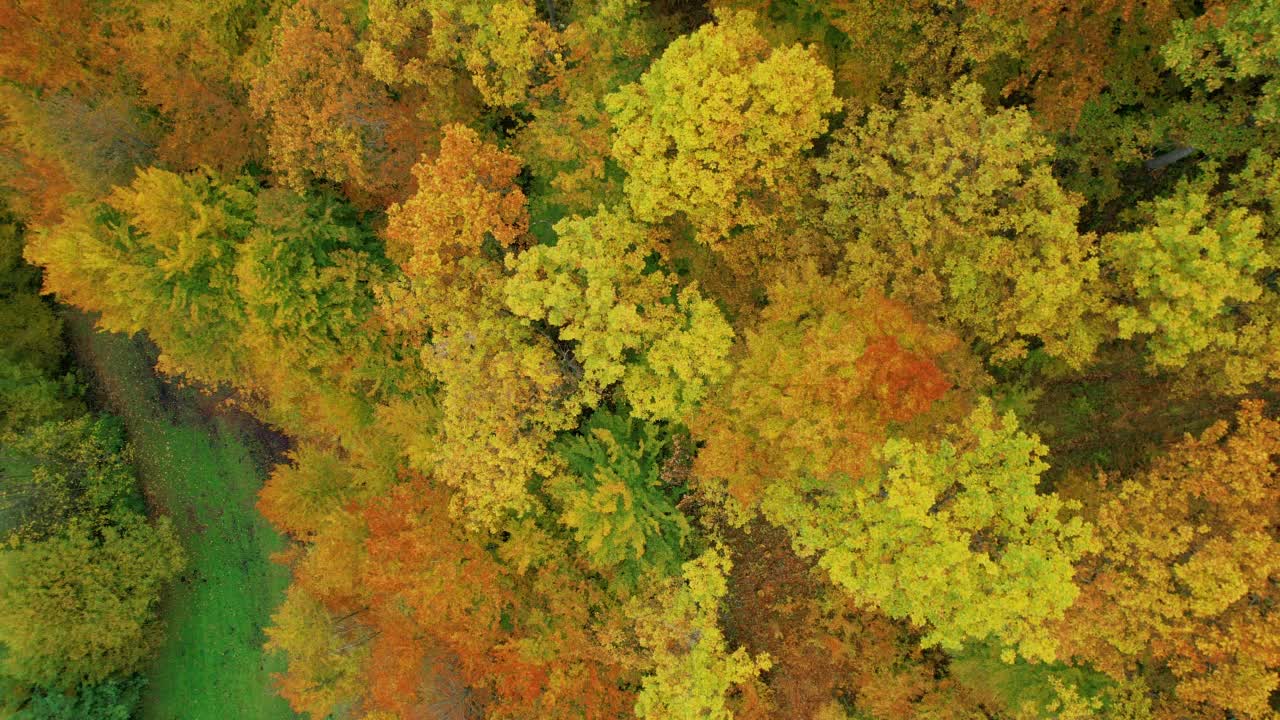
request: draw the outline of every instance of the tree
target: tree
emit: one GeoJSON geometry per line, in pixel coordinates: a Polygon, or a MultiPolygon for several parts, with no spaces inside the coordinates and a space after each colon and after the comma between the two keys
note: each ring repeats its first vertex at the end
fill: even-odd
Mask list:
{"type": "Polygon", "coordinates": [[[521,167],[517,158],[481,141],[475,131],[450,126],[438,157],[422,161],[414,170],[422,185],[412,197],[389,210],[387,233],[390,253],[404,269],[404,279],[383,287],[380,316],[438,386],[439,434],[430,447],[414,452],[416,470],[431,474],[459,491],[453,498],[456,507],[477,524],[493,527],[508,513],[523,513],[532,507],[527,485],[534,476],[550,477],[555,467],[547,448],[557,432],[572,428],[580,407],[562,355],[548,336],[506,311],[502,296],[502,265],[497,261],[504,248],[522,240],[528,221],[523,192],[514,184],[521,167]]]}
{"type": "Polygon", "coordinates": [[[1275,608],[1280,605],[1275,579],[1280,571],[1280,546],[1273,530],[1280,510],[1280,476],[1274,459],[1280,449],[1280,423],[1265,416],[1262,401],[1244,401],[1232,423],[1220,420],[1196,438],[1188,437],[1154,460],[1150,467],[1126,479],[1103,476],[1096,525],[1102,548],[1080,568],[1081,597],[1060,626],[1066,649],[1119,679],[1139,664],[1152,668],[1166,667],[1176,680],[1176,696],[1188,705],[1181,712],[1185,717],[1202,704],[1246,718],[1271,718],[1269,698],[1279,685],[1280,639],[1275,608]]]}
{"type": "Polygon", "coordinates": [[[0,76],[33,88],[57,92],[65,89],[93,87],[107,80],[114,57],[109,40],[108,22],[98,14],[99,5],[88,0],[14,0],[0,10],[0,76]]]}
{"type": "Polygon", "coordinates": [[[615,128],[611,154],[627,173],[625,192],[637,219],[655,223],[681,212],[696,226],[699,240],[718,248],[735,227],[764,225],[782,201],[795,191],[794,176],[802,155],[828,127],[824,116],[841,108],[834,96],[831,72],[807,49],[797,46],[774,50],[754,28],[751,13],[727,13],[692,34],[673,41],[636,84],[629,84],[605,100],[615,128]]]}
{"type": "Polygon", "coordinates": [[[533,178],[546,184],[544,191],[548,203],[578,213],[589,213],[601,203],[612,206],[622,201],[620,176],[609,171],[612,124],[604,99],[622,86],[638,79],[662,39],[650,8],[638,0],[595,0],[558,9],[560,61],[549,65],[547,81],[531,89],[526,107],[531,119],[521,127],[514,141],[532,172],[533,178]]]}
{"type": "Polygon", "coordinates": [[[713,303],[702,298],[695,285],[676,292],[676,277],[661,270],[646,271],[652,250],[643,227],[602,207],[593,217],[565,219],[556,225],[557,245],[534,247],[506,262],[514,273],[505,283],[506,304],[516,315],[559,328],[559,340],[574,342],[574,353],[582,368],[581,392],[585,405],[596,406],[603,391],[618,382],[639,417],[661,420],[679,419],[693,409],[728,369],[727,356],[733,333],[713,303]]]}
{"type": "MultiPolygon", "coordinates": [[[[548,449],[556,434],[574,427],[581,406],[562,357],[548,337],[501,310],[502,300],[494,290],[480,296],[472,308],[459,308],[433,326],[432,340],[421,348],[422,363],[442,387],[439,397],[441,414],[438,439],[432,455],[432,468],[438,478],[458,491],[452,502],[475,524],[492,527],[510,514],[519,515],[534,508],[528,485],[534,477],[552,477],[560,466],[548,449]]],[[[444,303],[459,306],[458,298],[444,303]]]]}
{"type": "MultiPolygon", "coordinates": [[[[283,398],[290,395],[305,397],[326,390],[336,396],[334,402],[317,404],[366,406],[369,390],[364,382],[376,364],[381,340],[371,322],[376,305],[373,287],[387,276],[389,268],[374,237],[350,206],[324,194],[306,196],[282,189],[264,190],[255,197],[255,229],[236,248],[236,290],[246,315],[237,341],[251,359],[255,373],[252,384],[277,396],[276,404],[285,405],[283,398]]],[[[351,431],[357,423],[336,423],[334,434],[351,431]]]]}
{"type": "Polygon", "coordinates": [[[41,276],[38,269],[24,262],[22,255],[25,234],[15,223],[0,221],[0,339],[4,339],[0,355],[11,362],[32,366],[35,370],[50,373],[60,367],[65,351],[62,341],[62,321],[39,296],[41,276]]]}
{"type": "Polygon", "coordinates": [[[95,683],[111,676],[137,671],[160,639],[154,613],[162,587],[184,567],[183,553],[167,518],[151,526],[139,513],[121,513],[109,524],[96,526],[82,518],[73,519],[58,533],[42,540],[25,541],[0,552],[0,639],[7,651],[3,660],[4,673],[23,682],[46,686],[72,686],[80,682],[95,683]]]}
{"type": "Polygon", "coordinates": [[[163,115],[165,133],[159,140],[157,154],[175,170],[194,170],[204,165],[228,173],[237,173],[248,160],[260,161],[267,149],[248,102],[245,56],[255,35],[266,34],[270,4],[259,0],[219,0],[215,3],[192,0],[158,3],[145,0],[127,0],[118,7],[126,31],[113,38],[113,46],[140,87],[141,101],[163,115]]]}
{"type": "Polygon", "coordinates": [[[1092,547],[1090,529],[1077,517],[1064,521],[1059,516],[1071,505],[1036,491],[1046,450],[1035,437],[1021,433],[1012,413],[998,419],[986,400],[936,446],[892,437],[878,451],[879,468],[839,483],[774,484],[764,493],[764,516],[790,530],[798,553],[814,555],[835,582],[857,600],[927,629],[921,644],[958,650],[967,642],[995,639],[1003,645],[1007,662],[1017,654],[1033,660],[1053,660],[1056,647],[1046,621],[1060,618],[1078,594],[1072,582],[1073,563],[1092,547]]]}
{"type": "Polygon", "coordinates": [[[75,416],[84,411],[84,406],[76,396],[77,388],[71,375],[58,379],[50,376],[32,364],[12,361],[0,353],[0,438],[47,422],[75,416]]]}
{"type": "Polygon", "coordinates": [[[76,204],[100,199],[115,186],[130,183],[139,167],[145,167],[155,159],[155,146],[161,134],[155,120],[126,89],[107,88],[91,93],[79,94],[68,91],[45,91],[7,84],[0,91],[0,112],[6,119],[0,138],[0,150],[7,158],[3,181],[13,193],[13,208],[44,224],[60,220],[68,208],[76,204]]]}
{"type": "Polygon", "coordinates": [[[1155,56],[1177,17],[1177,4],[1169,0],[1086,0],[1078,3],[1065,0],[1035,0],[1011,4],[988,0],[965,0],[976,9],[1021,25],[1026,43],[1021,74],[1007,85],[1004,92],[1029,91],[1035,100],[1036,117],[1047,127],[1057,130],[1073,129],[1086,103],[1110,86],[1126,94],[1158,88],[1159,62],[1155,56]]]}
{"type": "Polygon", "coordinates": [[[1220,389],[1233,394],[1276,374],[1280,361],[1273,351],[1280,330],[1273,319],[1280,311],[1275,294],[1268,290],[1266,277],[1280,262],[1269,250],[1268,238],[1263,236],[1263,219],[1246,207],[1233,206],[1230,196],[1210,196],[1209,187],[1218,175],[1211,169],[1200,181],[1179,183],[1173,195],[1140,205],[1136,214],[1146,225],[1132,232],[1111,234],[1104,239],[1104,256],[1116,271],[1119,296],[1113,311],[1121,339],[1144,335],[1152,369],[1178,371],[1195,387],[1220,389]]]}
{"type": "Polygon", "coordinates": [[[417,105],[408,98],[394,96],[385,84],[375,81],[363,67],[354,21],[355,4],[342,0],[304,0],[285,7],[274,35],[270,57],[255,77],[249,99],[256,114],[266,123],[271,164],[287,185],[300,190],[312,176],[347,185],[365,205],[380,206],[402,197],[413,162],[431,136],[429,123],[416,118],[417,105]]]}
{"type": "Polygon", "coordinates": [[[521,170],[520,159],[484,141],[474,130],[458,125],[445,126],[439,153],[432,159],[422,158],[412,169],[418,188],[407,200],[389,207],[386,234],[389,253],[398,261],[408,277],[430,285],[450,283],[460,272],[458,260],[480,254],[486,242],[491,240],[504,249],[523,241],[528,228],[528,214],[525,195],[516,182],[521,170]]]}
{"type": "Polygon", "coordinates": [[[922,414],[949,412],[948,403],[937,404],[952,386],[948,374],[964,384],[968,365],[953,336],[917,322],[903,305],[871,297],[859,300],[810,270],[780,280],[770,290],[770,301],[756,327],[745,334],[745,352],[721,387],[690,424],[695,435],[706,444],[695,460],[694,473],[701,488],[729,504],[732,515],[746,518],[769,485],[798,483],[803,479],[859,478],[890,426],[909,423],[922,414]]]}
{"type": "Polygon", "coordinates": [[[340,456],[336,449],[309,443],[301,443],[288,454],[289,462],[276,465],[259,495],[258,508],[275,526],[301,539],[308,539],[320,532],[329,516],[350,504],[380,493],[393,483],[380,470],[364,467],[353,458],[340,456]]]}
{"type": "Polygon", "coordinates": [[[450,517],[447,488],[419,476],[371,503],[365,510],[369,531],[366,583],[378,607],[407,616],[421,632],[456,656],[458,668],[465,683],[478,689],[507,685],[503,692],[528,693],[540,683],[540,675],[527,663],[520,661],[511,645],[504,646],[503,639],[513,637],[509,612],[513,599],[500,567],[474,536],[450,517]]]}
{"type": "Polygon", "coordinates": [[[840,131],[828,158],[818,164],[824,182],[818,192],[828,205],[824,220],[833,237],[845,243],[844,275],[854,292],[879,291],[946,320],[970,338],[984,343],[995,363],[1023,356],[1030,337],[1041,341],[1046,352],[1078,368],[1090,358],[1101,336],[1096,326],[1098,264],[1093,255],[1094,238],[1077,230],[1079,198],[1062,190],[1051,172],[1052,145],[1035,131],[1024,110],[985,111],[980,86],[963,83],[945,97],[928,100],[909,95],[900,110],[874,109],[863,125],[840,131]]]}
{"type": "Polygon", "coordinates": [[[105,330],[132,334],[145,329],[162,350],[159,366],[167,371],[214,384],[244,376],[243,358],[234,351],[245,317],[235,278],[236,247],[252,230],[254,201],[253,188],[246,180],[226,184],[204,174],[183,176],[150,167],[128,186],[116,188],[105,203],[78,207],[63,223],[34,234],[25,249],[28,260],[45,268],[45,290],[84,309],[100,313],[98,325],[105,330]]]}
{"type": "Polygon", "coordinates": [[[1,496],[15,523],[8,529],[24,539],[39,540],[57,535],[70,519],[79,518],[91,528],[110,522],[122,510],[135,511],[136,480],[131,464],[131,450],[125,442],[121,422],[110,416],[99,418],[86,414],[74,419],[48,422],[26,427],[0,445],[2,456],[30,469],[25,475],[15,475],[1,496]]]}
{"type": "Polygon", "coordinates": [[[820,2],[801,0],[716,0],[711,4],[718,10],[752,10],[760,30],[775,48],[797,42],[816,45],[820,57],[832,67],[836,93],[852,118],[874,105],[894,106],[908,92],[929,97],[942,94],[967,75],[984,78],[997,73],[999,62],[1017,53],[1023,40],[1016,24],[973,9],[965,0],[908,0],[889,5],[871,0],[843,0],[820,2]]]}
{"type": "Polygon", "coordinates": [[[682,577],[650,581],[654,590],[653,603],[648,606],[633,602],[637,636],[642,647],[652,654],[653,670],[643,679],[634,712],[642,720],[655,720],[659,718],[732,720],[733,714],[728,708],[725,695],[733,686],[749,682],[772,665],[769,655],[753,657],[741,647],[729,652],[728,643],[717,623],[720,602],[727,592],[726,577],[733,564],[723,549],[714,548],[683,564],[682,577]]]}
{"type": "Polygon", "coordinates": [[[12,716],[13,720],[80,720],[84,718],[94,718],[98,720],[130,720],[135,717],[141,702],[145,680],[139,676],[125,680],[109,680],[91,685],[82,685],[70,694],[58,689],[40,689],[35,691],[22,709],[12,716]]]}
{"type": "Polygon", "coordinates": [[[605,572],[616,570],[631,581],[638,579],[643,569],[658,569],[673,574],[684,558],[684,545],[692,529],[671,498],[673,491],[663,487],[659,473],[670,441],[658,427],[621,413],[613,413],[602,409],[593,414],[578,432],[558,441],[555,448],[565,459],[570,473],[553,478],[545,485],[546,492],[562,506],[560,521],[571,529],[592,568],[605,572]]]}
{"type": "Polygon", "coordinates": [[[1181,20],[1174,25],[1171,39],[1161,49],[1165,62],[1187,85],[1200,85],[1211,94],[1229,84],[1245,84],[1260,80],[1264,82],[1256,96],[1253,116],[1259,123],[1268,124],[1280,119],[1280,60],[1280,5],[1273,0],[1252,0],[1232,4],[1216,4],[1199,18],[1181,20]]]}
{"type": "Polygon", "coordinates": [[[446,85],[463,94],[468,90],[457,87],[457,78],[469,77],[471,85],[489,106],[506,109],[522,104],[541,73],[558,61],[558,37],[549,24],[538,18],[534,3],[527,0],[468,0],[446,3],[414,0],[394,2],[383,0],[369,4],[370,34],[364,50],[366,68],[384,82],[443,89],[446,85]]]}
{"type": "Polygon", "coordinates": [[[284,602],[271,617],[273,625],[265,629],[268,638],[264,648],[270,652],[283,652],[288,654],[288,671],[276,677],[280,693],[296,711],[309,713],[312,717],[323,718],[340,705],[356,700],[364,689],[360,671],[367,651],[368,632],[350,618],[336,620],[316,598],[299,586],[293,584],[287,591],[284,602]]]}

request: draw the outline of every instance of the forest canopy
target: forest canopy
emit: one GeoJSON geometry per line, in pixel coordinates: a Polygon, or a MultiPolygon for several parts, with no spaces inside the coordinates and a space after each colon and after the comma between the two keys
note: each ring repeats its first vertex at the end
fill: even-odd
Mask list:
{"type": "MultiPolygon", "coordinates": [[[[150,351],[161,406],[196,393],[185,423],[228,435],[230,412],[274,442],[255,501],[216,510],[281,532],[288,588],[243,570],[272,601],[269,622],[246,629],[254,650],[220,665],[258,673],[278,661],[268,692],[313,720],[529,719],[1070,720],[1274,720],[1280,716],[1280,10],[1278,0],[660,0],[0,0],[0,716],[19,718],[175,718],[147,685],[152,661],[184,611],[173,583],[201,582],[204,537],[163,502],[166,479],[190,470],[147,447],[154,428],[108,388],[112,370],[67,328],[85,319],[150,351]]],[[[218,718],[216,698],[188,710],[218,718]]]]}

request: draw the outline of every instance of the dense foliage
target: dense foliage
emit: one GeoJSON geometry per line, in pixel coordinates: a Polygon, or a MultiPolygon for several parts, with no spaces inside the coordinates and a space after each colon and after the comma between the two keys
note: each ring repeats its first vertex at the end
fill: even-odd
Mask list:
{"type": "Polygon", "coordinates": [[[87,411],[79,379],[64,357],[59,302],[94,314],[100,330],[145,335],[159,348],[158,372],[229,398],[291,439],[259,494],[258,510],[290,538],[291,584],[264,638],[288,663],[278,693],[312,719],[649,718],[1264,720],[1280,717],[1280,432],[1274,404],[1280,369],[1280,5],[1274,0],[905,0],[720,0],[646,3],[639,0],[0,0],[0,197],[14,217],[0,226],[0,530],[0,673],[15,717],[127,717],[145,689],[132,677],[160,636],[156,600],[184,562],[170,523],[147,517],[120,424],[87,411]]]}

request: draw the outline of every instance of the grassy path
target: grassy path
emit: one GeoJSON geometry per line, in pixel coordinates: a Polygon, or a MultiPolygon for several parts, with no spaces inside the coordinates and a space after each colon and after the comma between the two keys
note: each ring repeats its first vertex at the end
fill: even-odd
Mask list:
{"type": "Polygon", "coordinates": [[[146,720],[276,720],[296,717],[271,688],[271,674],[283,669],[279,660],[263,655],[263,628],[282,596],[288,577],[285,569],[269,561],[269,556],[283,548],[283,540],[255,510],[254,503],[265,466],[271,461],[270,437],[242,416],[210,410],[210,403],[194,392],[157,379],[151,369],[151,359],[141,344],[120,336],[93,332],[87,317],[68,317],[73,347],[82,366],[90,372],[96,398],[125,421],[144,489],[151,504],[172,517],[191,562],[182,580],[174,584],[165,601],[166,639],[149,671],[142,718],[146,720]]]}

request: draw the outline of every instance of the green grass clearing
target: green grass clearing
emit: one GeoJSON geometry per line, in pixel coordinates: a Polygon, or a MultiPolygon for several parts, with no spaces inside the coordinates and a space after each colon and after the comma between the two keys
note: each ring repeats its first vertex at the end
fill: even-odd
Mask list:
{"type": "Polygon", "coordinates": [[[147,670],[142,720],[271,720],[296,717],[273,690],[271,675],[284,669],[282,659],[263,654],[263,627],[270,622],[270,612],[281,602],[288,579],[288,570],[269,561],[270,555],[284,548],[284,541],[254,508],[268,449],[244,422],[225,414],[207,412],[197,393],[160,380],[152,373],[150,358],[140,345],[123,336],[92,332],[88,318],[69,317],[73,345],[102,402],[125,421],[144,490],[153,506],[172,517],[190,560],[183,580],[174,583],[165,600],[166,638],[156,659],[147,670]]]}

